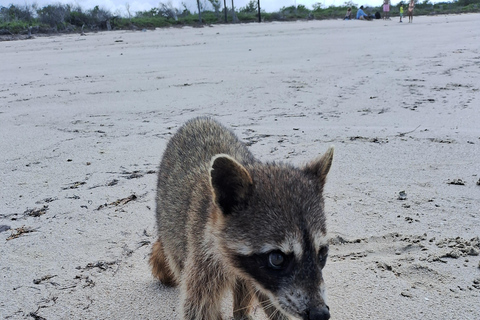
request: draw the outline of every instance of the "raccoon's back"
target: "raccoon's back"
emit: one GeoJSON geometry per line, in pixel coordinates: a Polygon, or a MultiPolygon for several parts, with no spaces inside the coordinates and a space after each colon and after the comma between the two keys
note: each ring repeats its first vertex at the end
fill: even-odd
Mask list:
{"type": "Polygon", "coordinates": [[[187,214],[194,214],[198,215],[194,220],[201,225],[189,226],[194,229],[201,228],[208,214],[206,209],[210,203],[212,194],[208,187],[208,179],[210,162],[213,156],[223,153],[231,156],[244,165],[253,163],[255,159],[246,146],[229,130],[211,118],[202,117],[193,119],[184,124],[171,139],[168,143],[162,159],[158,178],[157,201],[157,223],[160,237],[167,251],[175,252],[173,259],[181,265],[187,251],[187,241],[186,226],[188,218],[187,214]],[[206,206],[201,209],[197,206],[206,206]]]}
{"type": "MultiPolygon", "coordinates": [[[[202,169],[209,165],[212,157],[221,153],[228,154],[244,165],[253,162],[254,158],[243,142],[240,141],[233,132],[211,118],[202,117],[192,119],[184,124],[170,140],[164,153],[160,169],[171,170],[178,171],[181,175],[195,170],[202,169]]],[[[171,177],[173,172],[162,172],[171,177]]]]}

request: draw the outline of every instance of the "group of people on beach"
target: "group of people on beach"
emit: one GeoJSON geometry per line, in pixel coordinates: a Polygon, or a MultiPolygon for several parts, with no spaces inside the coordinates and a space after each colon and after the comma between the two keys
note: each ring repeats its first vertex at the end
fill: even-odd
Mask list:
{"type": "MultiPolygon", "coordinates": [[[[364,7],[361,5],[356,14],[356,19],[361,20],[371,20],[375,17],[367,15],[364,11],[364,7]]],[[[383,0],[383,20],[390,20],[389,14],[390,10],[390,0],[383,0]]],[[[408,11],[409,23],[413,23],[413,13],[415,5],[415,0],[409,0],[408,11]]],[[[349,7],[345,16],[344,20],[352,20],[352,9],[353,8],[349,7]]],[[[400,13],[400,22],[402,22],[403,16],[403,5],[401,5],[399,9],[400,13]]],[[[376,19],[380,19],[381,15],[377,12],[375,16],[376,19]]]]}

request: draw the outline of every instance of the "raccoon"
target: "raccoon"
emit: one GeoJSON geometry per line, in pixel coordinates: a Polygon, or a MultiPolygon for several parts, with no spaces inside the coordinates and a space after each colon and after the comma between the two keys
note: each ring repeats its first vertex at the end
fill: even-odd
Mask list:
{"type": "Polygon", "coordinates": [[[299,168],[283,163],[262,163],[254,157],[245,144],[240,141],[233,132],[211,118],[200,117],[190,120],[180,128],[168,143],[160,165],[157,185],[156,214],[159,240],[154,243],[150,259],[153,275],[167,286],[180,286],[180,318],[186,320],[221,320],[221,301],[227,290],[233,291],[233,316],[235,320],[254,319],[249,315],[254,305],[261,305],[269,319],[280,320],[294,319],[311,320],[324,320],[330,318],[322,272],[327,259],[328,251],[326,220],[324,210],[323,187],[332,163],[333,151],[332,147],[322,156],[299,168]]]}

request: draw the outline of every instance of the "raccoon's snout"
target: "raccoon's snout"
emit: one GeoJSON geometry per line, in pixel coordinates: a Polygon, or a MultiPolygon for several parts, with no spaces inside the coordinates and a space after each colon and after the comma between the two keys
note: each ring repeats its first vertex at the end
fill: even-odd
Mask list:
{"type": "Polygon", "coordinates": [[[326,320],[330,319],[329,307],[327,306],[320,308],[312,308],[308,310],[307,309],[306,315],[304,319],[307,320],[326,320]]]}

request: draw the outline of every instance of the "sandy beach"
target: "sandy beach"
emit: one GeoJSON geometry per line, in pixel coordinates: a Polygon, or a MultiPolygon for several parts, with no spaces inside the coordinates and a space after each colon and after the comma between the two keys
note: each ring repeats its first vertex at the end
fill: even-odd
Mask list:
{"type": "MultiPolygon", "coordinates": [[[[148,261],[152,243],[156,240],[155,211],[156,172],[167,141],[183,122],[197,116],[210,116],[231,127],[261,161],[283,161],[301,165],[335,145],[335,157],[325,191],[329,233],[331,238],[330,255],[324,272],[332,319],[425,320],[444,319],[475,320],[480,318],[480,14],[416,17],[413,23],[390,21],[314,21],[160,29],[142,32],[121,31],[45,37],[22,41],[0,42],[0,288],[0,319],[177,319],[178,289],[164,287],[151,276],[148,261]]],[[[224,303],[225,319],[231,316],[231,302],[227,296],[224,303]]],[[[254,319],[265,319],[259,307],[254,310],[254,319]]]]}

